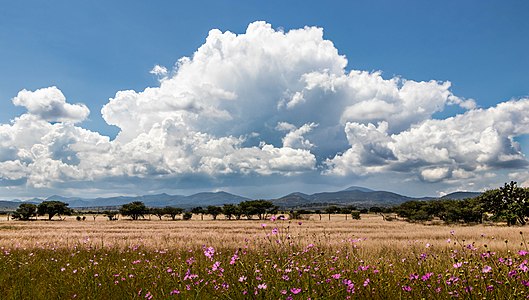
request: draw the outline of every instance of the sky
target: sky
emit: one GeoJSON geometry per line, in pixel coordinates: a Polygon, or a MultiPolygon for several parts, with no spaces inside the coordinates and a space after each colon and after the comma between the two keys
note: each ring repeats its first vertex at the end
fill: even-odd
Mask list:
{"type": "Polygon", "coordinates": [[[203,191],[225,191],[252,198],[272,198],[296,191],[308,193],[339,190],[354,185],[415,196],[435,196],[457,191],[480,191],[501,186],[512,180],[529,187],[529,2],[520,0],[492,1],[147,1],[13,1],[3,4],[0,13],[0,199],[26,199],[56,194],[84,197],[165,193],[186,195],[203,191]]]}

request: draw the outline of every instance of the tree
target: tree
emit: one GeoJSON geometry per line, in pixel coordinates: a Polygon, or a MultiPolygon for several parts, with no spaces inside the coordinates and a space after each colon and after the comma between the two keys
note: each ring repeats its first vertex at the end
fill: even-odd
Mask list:
{"type": "Polygon", "coordinates": [[[122,205],[122,206],[119,211],[121,215],[125,216],[129,216],[134,220],[138,220],[140,217],[144,219],[144,215],[148,213],[148,210],[144,203],[140,201],[135,201],[130,203],[122,205]]]}
{"type": "Polygon", "coordinates": [[[43,201],[38,205],[37,210],[38,215],[48,215],[48,220],[50,220],[56,215],[71,215],[72,213],[72,209],[68,208],[68,204],[60,201],[43,201]]]}
{"type": "Polygon", "coordinates": [[[340,210],[337,206],[331,205],[333,206],[330,206],[326,208],[325,207],[325,211],[328,215],[328,219],[330,220],[331,218],[331,214],[334,214],[339,212],[340,210]]]}
{"type": "Polygon", "coordinates": [[[241,215],[239,206],[232,204],[225,204],[222,208],[222,213],[224,214],[226,218],[230,220],[234,217],[235,217],[238,219],[240,218],[240,214],[241,215]]]}
{"type": "Polygon", "coordinates": [[[176,216],[181,214],[183,213],[183,209],[181,208],[168,206],[164,208],[163,209],[163,210],[165,214],[170,216],[173,221],[176,220],[176,216]]]}
{"type": "Polygon", "coordinates": [[[166,214],[163,208],[155,207],[157,208],[152,208],[150,209],[150,213],[158,217],[160,221],[161,219],[162,221],[162,217],[166,214]]]}
{"type": "Polygon", "coordinates": [[[209,205],[211,206],[207,206],[206,211],[206,213],[211,215],[214,221],[215,219],[216,221],[217,216],[222,213],[222,208],[218,206],[213,206],[209,205]]]}
{"type": "Polygon", "coordinates": [[[190,212],[185,212],[182,217],[184,221],[185,220],[189,220],[191,219],[193,214],[190,212]]]}
{"type": "Polygon", "coordinates": [[[493,214],[493,219],[504,219],[509,226],[514,225],[518,223],[522,225],[526,225],[526,219],[529,215],[529,194],[528,190],[517,186],[517,182],[511,181],[509,184],[505,182],[504,186],[494,190],[487,191],[480,196],[479,197],[485,211],[493,214]]]}
{"type": "MultiPolygon", "coordinates": [[[[113,211],[105,210],[107,211],[103,211],[102,214],[110,220],[108,221],[113,221],[119,219],[115,216],[119,213],[117,211],[113,211]]],[[[94,220],[95,222],[95,217],[94,220]]]]}
{"type": "Polygon", "coordinates": [[[257,215],[260,220],[265,219],[271,214],[277,213],[278,207],[274,205],[271,201],[263,200],[250,200],[248,201],[244,201],[239,204],[240,210],[241,208],[242,215],[246,216],[249,219],[251,219],[253,215],[257,215]]]}
{"type": "Polygon", "coordinates": [[[37,205],[29,203],[22,203],[16,210],[13,214],[12,217],[14,219],[24,220],[28,220],[32,217],[36,216],[37,214],[37,205]]]}
{"type": "Polygon", "coordinates": [[[201,220],[203,220],[203,215],[207,212],[201,207],[194,207],[193,209],[192,207],[191,213],[196,214],[200,214],[201,216],[201,220]]]}

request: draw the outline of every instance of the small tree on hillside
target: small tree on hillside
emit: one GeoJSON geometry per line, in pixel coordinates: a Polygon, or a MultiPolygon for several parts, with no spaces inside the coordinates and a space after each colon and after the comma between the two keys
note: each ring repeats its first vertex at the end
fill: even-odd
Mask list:
{"type": "Polygon", "coordinates": [[[72,213],[72,209],[68,208],[68,204],[60,201],[44,201],[38,205],[37,209],[38,215],[48,215],[48,220],[50,220],[56,215],[71,215],[72,213]]]}
{"type": "Polygon", "coordinates": [[[130,203],[129,203],[122,206],[119,211],[121,215],[126,216],[130,216],[132,220],[137,220],[141,217],[142,218],[149,212],[148,209],[143,202],[139,201],[135,201],[130,203]]]}

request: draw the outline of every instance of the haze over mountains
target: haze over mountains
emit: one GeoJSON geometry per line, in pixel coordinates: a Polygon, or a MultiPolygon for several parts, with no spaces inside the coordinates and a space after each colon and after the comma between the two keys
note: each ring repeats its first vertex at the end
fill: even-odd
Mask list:
{"type": "MultiPolygon", "coordinates": [[[[142,201],[148,206],[153,207],[176,206],[174,207],[190,208],[200,206],[205,207],[209,205],[235,204],[252,199],[220,191],[218,192],[203,192],[187,196],[179,195],[160,194],[137,196],[124,196],[101,198],[64,197],[59,195],[55,195],[42,199],[36,198],[25,202],[34,203],[39,203],[46,200],[55,200],[68,203],[70,207],[77,208],[116,207],[134,201],[142,201]]],[[[437,199],[433,197],[414,198],[386,191],[375,191],[367,188],[355,186],[352,186],[346,189],[334,192],[323,192],[312,194],[307,194],[295,192],[276,199],[269,199],[281,208],[293,208],[326,206],[331,204],[343,206],[350,205],[360,207],[383,206],[391,206],[412,200],[424,200],[437,199]]],[[[475,197],[481,194],[476,192],[456,192],[440,197],[444,199],[459,199],[475,197]]],[[[22,201],[18,200],[0,200],[0,209],[13,209],[19,206],[22,201]]]]}

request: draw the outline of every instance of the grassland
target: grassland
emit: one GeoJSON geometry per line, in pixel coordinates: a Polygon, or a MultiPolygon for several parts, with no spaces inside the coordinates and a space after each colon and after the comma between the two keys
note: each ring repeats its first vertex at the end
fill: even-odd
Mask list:
{"type": "Polygon", "coordinates": [[[517,299],[529,296],[529,266],[526,258],[529,254],[525,238],[529,233],[529,228],[497,226],[429,226],[398,221],[387,222],[374,215],[363,215],[361,220],[345,220],[344,215],[333,215],[331,220],[314,215],[307,220],[242,220],[238,221],[216,220],[195,216],[189,221],[148,220],[142,221],[109,221],[101,216],[80,221],[71,216],[63,221],[0,221],[0,294],[3,299],[107,299],[111,297],[121,299],[216,299],[364,299],[443,299],[454,297],[469,299],[517,299]]]}

